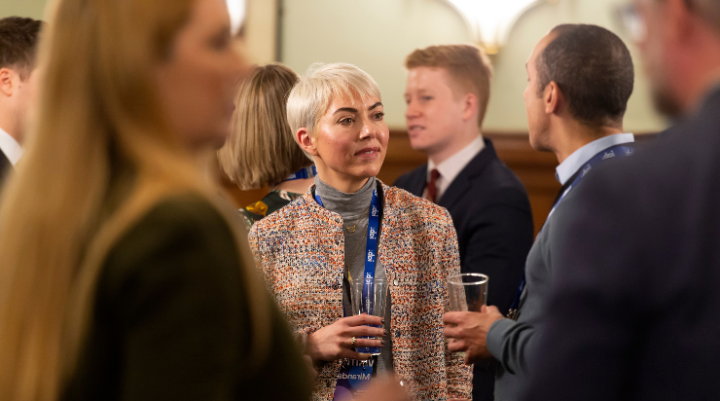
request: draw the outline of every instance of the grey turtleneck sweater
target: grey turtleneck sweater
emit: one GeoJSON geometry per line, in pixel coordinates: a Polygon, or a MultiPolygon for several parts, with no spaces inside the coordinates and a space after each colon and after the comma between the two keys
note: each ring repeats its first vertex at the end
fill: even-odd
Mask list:
{"type": "MultiPolygon", "coordinates": [[[[348,281],[348,272],[352,278],[362,277],[365,269],[365,253],[367,241],[368,211],[371,202],[373,191],[377,186],[375,177],[371,177],[365,185],[357,192],[349,194],[340,191],[323,182],[316,175],[315,179],[316,193],[320,197],[326,209],[339,214],[342,218],[346,227],[357,223],[355,233],[350,233],[345,227],[343,231],[345,240],[345,268],[344,279],[348,281]]],[[[393,372],[392,346],[390,335],[390,322],[391,304],[389,291],[386,302],[385,321],[384,327],[388,335],[384,338],[385,343],[378,358],[376,370],[379,374],[393,372]]],[[[378,258],[376,258],[375,278],[386,280],[385,272],[378,258]]],[[[350,300],[346,290],[349,286],[343,285],[343,301],[346,312],[351,310],[350,300]]]]}

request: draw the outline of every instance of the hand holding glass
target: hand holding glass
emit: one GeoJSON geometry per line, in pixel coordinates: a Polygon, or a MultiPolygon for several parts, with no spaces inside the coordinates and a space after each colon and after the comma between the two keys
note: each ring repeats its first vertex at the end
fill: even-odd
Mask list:
{"type": "Polygon", "coordinates": [[[477,273],[463,273],[448,277],[448,286],[450,306],[451,311],[462,311],[480,312],[483,305],[487,305],[488,276],[477,273]]]}
{"type": "MultiPolygon", "coordinates": [[[[457,312],[481,312],[482,306],[487,304],[488,276],[477,273],[463,273],[448,277],[448,292],[450,307],[450,311],[457,312]]],[[[465,352],[458,352],[461,356],[465,357],[465,352]]]]}
{"type": "MultiPolygon", "coordinates": [[[[358,279],[353,281],[351,291],[352,295],[351,300],[353,315],[359,315],[364,313],[384,319],[385,315],[387,294],[387,285],[384,279],[375,279],[372,286],[366,284],[366,279],[358,279]]],[[[374,356],[380,354],[381,347],[356,347],[357,352],[370,354],[374,356]]],[[[382,337],[362,337],[381,341],[382,337]]],[[[371,326],[381,328],[383,326],[371,326]]]]}

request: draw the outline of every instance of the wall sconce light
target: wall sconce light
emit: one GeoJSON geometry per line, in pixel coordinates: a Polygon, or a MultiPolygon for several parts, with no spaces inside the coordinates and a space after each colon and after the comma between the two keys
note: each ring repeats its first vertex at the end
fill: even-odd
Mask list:
{"type": "Polygon", "coordinates": [[[508,38],[511,29],[520,16],[529,9],[541,3],[556,3],[558,0],[446,0],[459,12],[467,24],[474,39],[481,44],[487,54],[497,54],[508,38]]]}
{"type": "Polygon", "coordinates": [[[226,0],[228,11],[230,15],[231,25],[231,33],[234,35],[238,34],[244,23],[245,18],[246,14],[246,0],[226,0]]]}

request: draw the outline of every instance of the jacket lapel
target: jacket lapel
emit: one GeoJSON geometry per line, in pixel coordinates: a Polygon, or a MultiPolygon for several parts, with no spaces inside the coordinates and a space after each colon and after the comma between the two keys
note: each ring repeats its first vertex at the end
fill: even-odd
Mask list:
{"type": "Polygon", "coordinates": [[[552,204],[553,207],[557,204],[561,197],[574,181],[575,180],[582,169],[583,168],[581,168],[572,175],[560,189],[557,194],[552,204]]]}
{"type": "Polygon", "coordinates": [[[389,286],[392,285],[393,281],[397,276],[396,266],[393,263],[393,255],[390,253],[392,249],[398,249],[398,244],[395,243],[397,237],[391,234],[397,232],[398,222],[398,212],[393,205],[393,201],[388,199],[390,187],[385,185],[380,182],[383,193],[383,207],[380,234],[380,239],[378,246],[379,259],[385,271],[387,281],[389,286]]]}
{"type": "Polygon", "coordinates": [[[416,170],[417,173],[411,175],[410,180],[408,187],[408,191],[414,195],[422,198],[423,191],[425,190],[427,178],[427,163],[420,168],[416,170]]]}
{"type": "Polygon", "coordinates": [[[438,201],[438,205],[443,207],[449,209],[455,205],[471,187],[471,182],[472,178],[482,173],[489,163],[498,158],[491,140],[484,138],[485,148],[480,151],[460,173],[453,181],[442,196],[438,201]]]}
{"type": "Polygon", "coordinates": [[[12,165],[11,163],[5,154],[0,149],[0,183],[2,182],[6,175],[8,175],[12,169],[12,165]]]}

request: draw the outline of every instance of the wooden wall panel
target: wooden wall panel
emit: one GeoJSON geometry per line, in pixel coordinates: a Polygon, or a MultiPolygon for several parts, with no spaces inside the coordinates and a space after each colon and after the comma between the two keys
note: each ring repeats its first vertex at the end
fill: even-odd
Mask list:
{"type": "MultiPolygon", "coordinates": [[[[485,133],[484,136],[492,140],[499,157],[519,178],[526,188],[531,204],[536,234],[546,219],[556,195],[561,186],[555,178],[555,168],[558,164],[555,156],[551,153],[536,151],[530,147],[527,133],[485,133]]],[[[412,149],[409,140],[405,131],[392,131],[390,135],[387,156],[378,178],[390,185],[400,176],[426,163],[426,158],[423,154],[412,149]]],[[[268,188],[251,191],[239,191],[231,182],[223,178],[223,186],[228,189],[237,206],[245,206],[262,198],[267,192],[268,188]]],[[[654,135],[639,135],[639,142],[645,142],[651,139],[654,135]]]]}

